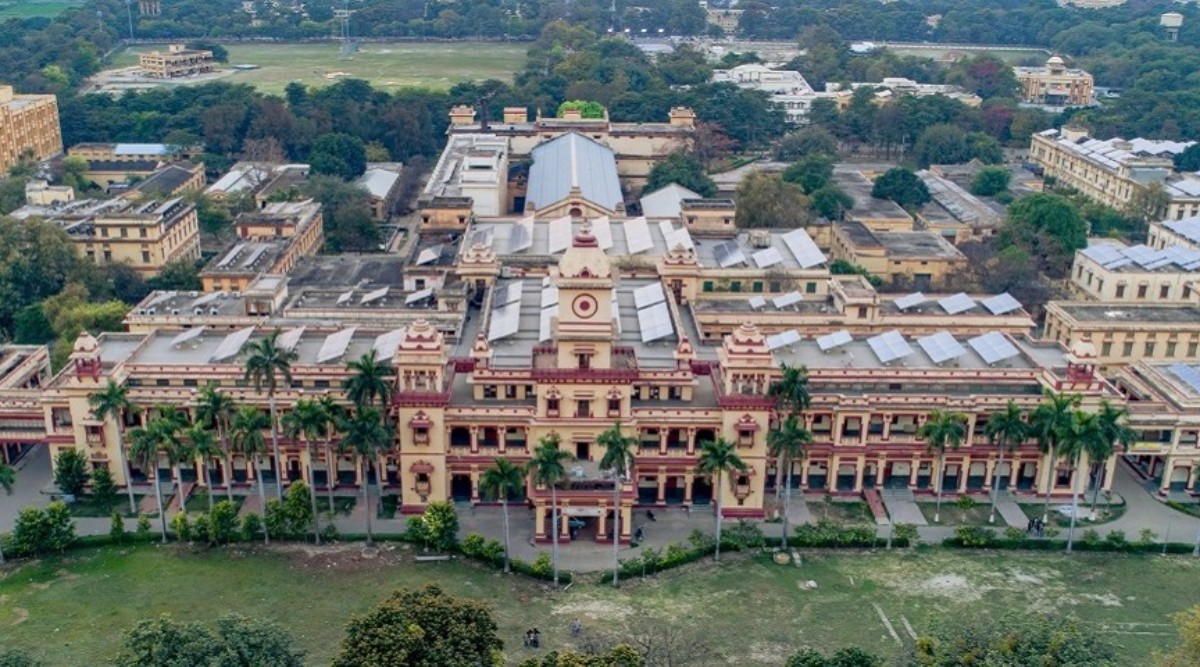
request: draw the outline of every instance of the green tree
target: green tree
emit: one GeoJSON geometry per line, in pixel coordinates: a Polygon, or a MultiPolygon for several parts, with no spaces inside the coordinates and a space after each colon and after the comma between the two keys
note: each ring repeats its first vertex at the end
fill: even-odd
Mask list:
{"type": "Polygon", "coordinates": [[[873,198],[888,199],[903,207],[919,207],[930,201],[931,197],[926,185],[913,171],[903,167],[894,167],[875,180],[871,194],[873,198]]]}
{"type": "Polygon", "coordinates": [[[1089,441],[1091,446],[1087,450],[1090,465],[1095,472],[1091,475],[1093,482],[1093,494],[1091,510],[1094,517],[1101,489],[1104,472],[1108,460],[1118,453],[1127,452],[1137,441],[1138,433],[1128,425],[1128,409],[1118,408],[1106,400],[1101,403],[1100,409],[1097,413],[1098,425],[1102,437],[1089,441]]]}
{"type": "Polygon", "coordinates": [[[1050,493],[1054,485],[1057,463],[1059,456],[1057,449],[1063,433],[1071,426],[1072,415],[1082,399],[1074,395],[1058,394],[1046,389],[1042,403],[1031,413],[1029,421],[1031,434],[1037,441],[1039,449],[1046,457],[1044,510],[1042,519],[1045,523],[1049,518],[1050,493]]]}
{"type": "Polygon", "coordinates": [[[56,336],[51,323],[45,315],[41,303],[26,306],[15,314],[13,326],[13,336],[16,343],[21,344],[42,345],[55,340],[56,336]]]}
{"type": "Polygon", "coordinates": [[[967,424],[967,416],[960,413],[949,413],[936,409],[931,412],[926,421],[917,431],[916,436],[925,441],[927,453],[935,453],[937,458],[937,498],[934,519],[935,524],[940,521],[940,510],[943,491],[945,467],[945,454],[947,449],[956,450],[966,438],[967,424]]]}
{"type": "Polygon", "coordinates": [[[35,660],[27,653],[18,649],[2,649],[0,652],[0,667],[40,667],[41,663],[35,660]]]}
{"type": "Polygon", "coordinates": [[[923,169],[933,164],[957,164],[969,161],[972,156],[965,133],[957,127],[949,124],[937,124],[926,128],[920,135],[914,144],[912,155],[923,169]]]}
{"type": "Polygon", "coordinates": [[[834,159],[827,154],[816,153],[807,155],[794,162],[785,169],[782,175],[784,181],[801,186],[806,194],[811,195],[817,190],[826,187],[833,177],[834,159]]]}
{"type": "Polygon", "coordinates": [[[718,438],[700,443],[700,453],[696,472],[709,476],[713,481],[712,487],[715,504],[716,543],[715,547],[714,560],[719,560],[721,539],[722,519],[722,498],[724,476],[734,471],[745,472],[747,467],[743,460],[737,454],[735,445],[724,438],[718,438]]]}
{"type": "Polygon", "coordinates": [[[1064,275],[1076,250],[1087,247],[1087,226],[1076,207],[1063,197],[1044,193],[1035,193],[1019,200],[1009,207],[1007,219],[997,235],[997,247],[1016,245],[1040,260],[1041,264],[1050,275],[1055,277],[1064,275]]]}
{"type": "Polygon", "coordinates": [[[216,384],[208,384],[200,390],[195,408],[195,417],[197,421],[214,430],[223,456],[223,480],[226,490],[226,499],[232,502],[232,472],[231,449],[229,439],[233,418],[236,408],[233,398],[219,389],[216,384]]]}
{"type": "Polygon", "coordinates": [[[1155,667],[1193,667],[1200,663],[1200,604],[1170,616],[1176,627],[1180,642],[1170,651],[1164,654],[1155,651],[1155,667]]]}
{"type": "Polygon", "coordinates": [[[605,653],[578,653],[570,651],[552,651],[545,656],[529,658],[519,663],[518,667],[645,667],[648,663],[638,651],[627,644],[618,644],[605,653]]]}
{"type": "Polygon", "coordinates": [[[214,504],[214,494],[210,471],[210,465],[213,459],[223,457],[224,450],[218,445],[214,432],[208,428],[204,421],[190,424],[184,434],[185,439],[190,444],[191,452],[195,458],[200,458],[202,465],[203,482],[210,512],[214,504]]]}
{"type": "MultiPolygon", "coordinates": [[[[283,426],[288,438],[302,440],[309,457],[309,482],[312,492],[309,496],[311,502],[312,524],[315,544],[320,545],[320,530],[315,491],[314,463],[316,459],[313,443],[328,436],[330,423],[323,407],[318,401],[311,399],[299,399],[291,410],[283,418],[283,426]]],[[[332,462],[327,458],[326,463],[328,468],[332,468],[332,462]]],[[[329,510],[333,510],[332,501],[329,510]]]]}
{"type": "Polygon", "coordinates": [[[359,410],[379,399],[381,409],[386,410],[390,400],[392,384],[391,371],[387,360],[377,359],[374,349],[363,354],[359,359],[347,363],[346,369],[351,375],[342,383],[345,394],[359,410]]]}
{"type": "Polygon", "coordinates": [[[292,382],[291,363],[297,359],[297,353],[293,350],[285,349],[279,345],[280,330],[276,328],[270,335],[248,345],[245,365],[244,380],[252,383],[256,391],[261,392],[265,389],[268,396],[272,445],[276,480],[277,499],[282,499],[282,461],[280,456],[278,436],[278,421],[276,407],[276,395],[281,379],[286,386],[292,382]]]}
{"type": "Polygon", "coordinates": [[[179,429],[176,420],[166,417],[160,416],[153,419],[143,427],[134,428],[130,432],[130,456],[147,475],[153,473],[157,508],[160,521],[161,541],[167,543],[167,527],[166,512],[163,503],[159,461],[161,456],[174,448],[179,438],[179,429]]]}
{"type": "Polygon", "coordinates": [[[62,180],[62,184],[72,187],[75,191],[81,195],[92,186],[91,181],[86,178],[86,174],[89,169],[88,162],[82,158],[77,156],[68,156],[63,160],[62,165],[63,173],[62,180]]]}
{"type": "Polygon", "coordinates": [[[570,454],[560,449],[560,438],[555,432],[542,437],[528,465],[535,483],[549,488],[551,495],[551,523],[552,553],[553,583],[557,587],[559,583],[558,562],[558,536],[560,531],[557,498],[557,485],[566,478],[565,463],[572,458],[570,454]]]}
{"type": "Polygon", "coordinates": [[[55,458],[54,465],[54,482],[62,493],[74,496],[81,495],[89,479],[87,456],[83,452],[73,449],[62,449],[55,458]]]}
{"type": "Polygon", "coordinates": [[[117,489],[112,474],[107,465],[95,467],[91,474],[92,488],[92,494],[97,503],[101,506],[107,509],[111,509],[116,502],[117,498],[117,489]]]}
{"type": "Polygon", "coordinates": [[[504,522],[504,543],[505,547],[504,564],[504,573],[510,572],[511,564],[509,517],[508,510],[508,499],[511,494],[518,490],[524,489],[526,480],[526,470],[521,464],[516,464],[504,457],[495,458],[494,465],[483,472],[479,483],[480,491],[486,495],[499,500],[502,506],[504,522]]]}
{"type": "Polygon", "coordinates": [[[970,193],[981,196],[993,196],[1007,190],[1010,184],[1011,174],[1008,169],[1001,167],[987,167],[980,170],[972,180],[970,187],[970,193]]]}
{"type": "Polygon", "coordinates": [[[147,282],[153,290],[198,291],[203,289],[199,271],[195,263],[189,260],[179,260],[165,264],[158,274],[147,282]]]}
{"type": "Polygon", "coordinates": [[[229,59],[229,55],[227,49],[219,43],[213,42],[206,40],[198,40],[187,43],[187,48],[193,50],[206,50],[212,52],[214,61],[221,63],[228,63],[229,59]]]}
{"type": "Polygon", "coordinates": [[[614,568],[613,575],[613,586],[617,587],[620,567],[618,556],[621,512],[620,491],[625,479],[631,477],[635,463],[637,443],[636,439],[623,435],[619,422],[597,436],[596,443],[605,449],[599,465],[602,469],[611,471],[613,478],[613,518],[610,527],[612,534],[614,568]]]}
{"type": "Polygon", "coordinates": [[[981,132],[968,132],[965,139],[969,154],[971,159],[979,160],[985,164],[1000,164],[1004,162],[1003,150],[997,139],[988,134],[981,132]]]}
{"type": "Polygon", "coordinates": [[[738,186],[736,194],[737,207],[735,223],[739,228],[785,228],[800,227],[810,220],[809,200],[800,186],[784,181],[782,177],[761,172],[751,172],[738,186]]]}
{"type": "Polygon", "coordinates": [[[1068,554],[1073,550],[1074,536],[1078,510],[1079,479],[1083,476],[1080,469],[1080,460],[1085,453],[1104,446],[1105,435],[1101,429],[1100,422],[1096,415],[1077,411],[1071,412],[1069,425],[1060,433],[1059,454],[1067,459],[1070,465],[1071,493],[1071,515],[1066,547],[1068,554]]]}
{"type": "Polygon", "coordinates": [[[1151,183],[1135,189],[1124,212],[1127,216],[1147,223],[1161,220],[1166,214],[1167,209],[1171,201],[1171,196],[1161,183],[1151,183]]]}
{"type": "Polygon", "coordinates": [[[370,462],[376,459],[379,454],[391,448],[393,441],[392,432],[386,427],[384,414],[373,408],[363,406],[341,421],[339,428],[343,435],[339,446],[341,451],[353,453],[359,471],[366,515],[367,545],[373,545],[373,538],[371,518],[373,511],[371,506],[368,480],[370,462]]]}
{"type": "Polygon", "coordinates": [[[1175,168],[1181,172],[1193,172],[1200,171],[1200,144],[1194,144],[1174,156],[1173,160],[1175,168]]]}
{"type": "Polygon", "coordinates": [[[447,552],[454,548],[458,541],[459,520],[453,504],[447,501],[434,501],[427,505],[421,519],[421,533],[428,544],[438,551],[447,552]]]}
{"type": "Polygon", "coordinates": [[[854,198],[836,185],[831,183],[812,192],[810,199],[810,208],[814,213],[831,221],[842,219],[846,211],[852,209],[855,204],[854,198]]]}
{"type": "Polygon", "coordinates": [[[784,667],[881,667],[885,664],[883,659],[857,648],[842,648],[828,657],[814,649],[806,648],[791,656],[784,667]]]}
{"type": "MultiPolygon", "coordinates": [[[[237,408],[232,418],[230,430],[230,441],[231,451],[242,454],[247,460],[254,463],[261,506],[265,510],[267,504],[261,457],[266,448],[262,431],[270,426],[270,419],[253,405],[244,405],[237,408]]],[[[264,523],[263,528],[264,543],[269,544],[269,535],[264,523]]],[[[226,483],[232,484],[232,470],[226,483]]]]}
{"type": "Polygon", "coordinates": [[[992,414],[984,426],[983,431],[990,443],[998,447],[998,460],[993,477],[992,501],[988,523],[995,523],[996,506],[1000,489],[1000,469],[1003,465],[1005,453],[1013,451],[1029,438],[1029,429],[1024,411],[1010,398],[1003,411],[992,414]]]}
{"type": "Polygon", "coordinates": [[[294,641],[285,628],[273,622],[232,615],[219,617],[211,630],[198,622],[179,622],[164,614],[158,618],[141,620],[123,635],[121,650],[113,664],[119,667],[160,667],[169,666],[210,667],[301,667],[304,663],[304,652],[293,647],[294,641]]]}
{"type": "Polygon", "coordinates": [[[309,154],[309,161],[313,173],[335,176],[347,181],[364,174],[366,167],[366,147],[361,139],[352,135],[341,133],[330,133],[320,136],[314,143],[309,154]]]}
{"type": "Polygon", "coordinates": [[[13,556],[35,556],[53,552],[62,552],[75,541],[75,526],[71,519],[70,511],[62,501],[53,501],[47,508],[25,507],[18,514],[7,543],[13,556]]]}
{"type": "Polygon", "coordinates": [[[673,152],[664,160],[659,162],[652,167],[648,175],[646,185],[642,192],[650,193],[672,184],[676,184],[695,192],[703,197],[714,197],[717,192],[717,187],[714,181],[706,174],[703,166],[696,158],[685,152],[673,152]]]}
{"type": "Polygon", "coordinates": [[[238,527],[238,522],[237,518],[238,508],[232,501],[224,500],[215,504],[209,514],[209,539],[212,544],[220,545],[228,543],[236,538],[238,527]]]}
{"type": "Polygon", "coordinates": [[[504,645],[497,635],[497,626],[487,605],[475,600],[454,598],[445,594],[439,586],[431,584],[421,589],[397,591],[370,613],[354,616],[347,625],[347,633],[332,667],[373,667],[381,665],[403,665],[407,667],[476,667],[495,664],[504,645]]]}
{"type": "Polygon", "coordinates": [[[15,314],[23,308],[41,301],[60,292],[66,284],[81,279],[85,269],[72,241],[58,225],[33,218],[22,221],[0,215],[0,297],[0,330],[11,333],[15,314]]]}
{"type": "Polygon", "coordinates": [[[814,124],[786,135],[779,142],[775,152],[775,158],[780,161],[793,162],[812,155],[836,156],[838,152],[838,141],[836,137],[821,125],[814,124]]]}
{"type": "Polygon", "coordinates": [[[783,539],[782,546],[786,548],[789,535],[789,511],[793,462],[799,460],[803,463],[806,453],[806,447],[812,443],[813,439],[812,435],[803,425],[798,414],[792,412],[774,429],[768,432],[768,450],[777,462],[777,469],[784,470],[783,489],[782,535],[783,539]]]}
{"type": "Polygon", "coordinates": [[[333,488],[338,482],[338,464],[333,455],[333,441],[336,436],[346,414],[346,410],[331,396],[327,394],[318,399],[318,404],[328,424],[323,444],[324,456],[327,465],[326,480],[327,503],[331,513],[334,508],[333,488]]]}
{"type": "Polygon", "coordinates": [[[584,119],[600,119],[605,117],[605,110],[604,106],[595,101],[577,100],[569,100],[561,103],[557,109],[557,117],[564,118],[566,111],[579,111],[584,119]]]}
{"type": "Polygon", "coordinates": [[[1004,665],[1008,667],[1044,667],[1048,665],[1102,667],[1115,667],[1119,664],[1114,645],[1098,631],[1073,618],[1047,614],[1020,612],[1007,615],[999,619],[988,616],[964,618],[960,615],[944,621],[930,632],[920,636],[907,651],[907,655],[898,663],[902,667],[960,667],[964,665],[1004,665]]]}
{"type": "Polygon", "coordinates": [[[302,196],[313,198],[322,204],[326,242],[328,252],[363,251],[376,251],[382,240],[379,226],[370,213],[368,193],[364,189],[331,176],[313,175],[299,187],[302,196]]]}
{"type": "MultiPolygon", "coordinates": [[[[0,487],[5,493],[5,495],[11,495],[15,484],[15,469],[2,461],[0,461],[0,487]]],[[[4,564],[4,559],[3,546],[4,542],[3,535],[0,535],[0,564],[4,564]]]]}

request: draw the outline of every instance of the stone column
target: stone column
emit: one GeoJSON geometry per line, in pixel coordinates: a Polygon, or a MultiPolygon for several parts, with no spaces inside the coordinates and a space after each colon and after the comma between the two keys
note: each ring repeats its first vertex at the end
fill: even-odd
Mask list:
{"type": "Polygon", "coordinates": [[[548,507],[544,506],[536,506],[537,510],[535,513],[535,540],[547,536],[546,529],[548,507]]]}
{"type": "Polygon", "coordinates": [[[470,447],[470,452],[473,454],[478,453],[479,449],[479,432],[478,434],[479,427],[469,427],[470,447]]]}
{"type": "Polygon", "coordinates": [[[910,470],[909,489],[916,489],[918,481],[918,476],[920,464],[920,460],[919,455],[914,454],[910,464],[910,470]]]}
{"type": "Polygon", "coordinates": [[[599,541],[605,540],[608,536],[608,523],[607,512],[602,511],[599,517],[597,535],[596,539],[599,541]]]}
{"type": "Polygon", "coordinates": [[[860,493],[863,488],[863,480],[865,472],[865,458],[861,456],[856,459],[856,469],[855,480],[853,490],[856,493],[860,493]]]}
{"type": "Polygon", "coordinates": [[[694,474],[690,471],[685,474],[685,486],[684,503],[690,505],[693,501],[693,492],[694,474]]]}
{"type": "Polygon", "coordinates": [[[632,507],[622,506],[619,509],[621,519],[620,524],[620,536],[622,541],[627,541],[632,539],[632,507]]]}
{"type": "Polygon", "coordinates": [[[665,504],[666,476],[661,469],[660,469],[656,477],[657,483],[657,494],[656,498],[658,504],[665,504]]]}
{"type": "Polygon", "coordinates": [[[1009,488],[1015,488],[1017,485],[1023,461],[1018,457],[1014,456],[1010,463],[1009,480],[1009,488]]]}
{"type": "MultiPolygon", "coordinates": [[[[887,465],[886,455],[880,455],[877,461],[875,488],[882,488],[885,482],[885,473],[887,465]]],[[[885,429],[887,428],[885,421],[885,429]]]]}
{"type": "Polygon", "coordinates": [[[667,453],[667,446],[669,429],[665,428],[659,428],[659,454],[664,457],[667,453]]]}
{"type": "Polygon", "coordinates": [[[695,454],[696,440],[695,442],[696,429],[693,427],[688,427],[686,435],[687,441],[687,455],[691,456],[695,454]]]}
{"type": "Polygon", "coordinates": [[[471,502],[476,503],[480,502],[480,497],[479,484],[480,474],[477,469],[473,469],[470,474],[471,484],[471,502]]]}

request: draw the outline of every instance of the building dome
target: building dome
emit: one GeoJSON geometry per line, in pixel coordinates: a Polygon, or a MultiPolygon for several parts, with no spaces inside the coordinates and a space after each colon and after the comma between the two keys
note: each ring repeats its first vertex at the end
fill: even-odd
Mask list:
{"type": "Polygon", "coordinates": [[[98,350],[99,346],[97,339],[87,331],[83,331],[79,335],[73,345],[72,354],[86,354],[93,353],[98,350]]]}
{"type": "Polygon", "coordinates": [[[585,222],[575,236],[571,247],[567,249],[559,263],[559,272],[561,277],[566,279],[581,278],[589,279],[604,278],[611,278],[611,264],[609,258],[599,244],[598,240],[592,232],[590,224],[585,222]]]}

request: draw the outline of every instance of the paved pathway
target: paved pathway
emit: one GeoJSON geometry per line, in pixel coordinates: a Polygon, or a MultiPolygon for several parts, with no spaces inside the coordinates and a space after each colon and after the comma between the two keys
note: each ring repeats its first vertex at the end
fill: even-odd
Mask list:
{"type": "Polygon", "coordinates": [[[1027,516],[1009,492],[1003,490],[999,492],[996,502],[996,509],[997,513],[1008,526],[1023,529],[1027,528],[1028,524],[1028,518],[1027,516]]]}
{"type": "Polygon", "coordinates": [[[915,500],[912,491],[907,489],[882,489],[880,493],[885,506],[893,523],[910,524],[920,527],[929,525],[915,500]]]}

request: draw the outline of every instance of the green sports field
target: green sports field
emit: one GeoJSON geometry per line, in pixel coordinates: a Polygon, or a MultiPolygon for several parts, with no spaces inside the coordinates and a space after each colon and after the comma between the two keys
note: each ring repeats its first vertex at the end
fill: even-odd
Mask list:
{"type": "MultiPolygon", "coordinates": [[[[416,86],[444,90],[460,82],[490,79],[509,80],[524,64],[527,45],[510,43],[365,43],[348,59],[340,58],[340,45],[332,42],[286,44],[225,44],[230,56],[229,65],[255,65],[258,69],[234,72],[219,80],[249,83],[266,92],[281,93],[289,82],[297,81],[316,86],[331,84],[340,78],[364,79],[383,89],[416,86]]],[[[164,48],[160,45],[133,48],[119,54],[110,61],[109,67],[127,67],[137,64],[137,51],[164,48]]]]}
{"type": "Polygon", "coordinates": [[[543,584],[463,563],[417,563],[403,547],[364,556],[360,543],[319,549],[293,544],[268,550],[246,545],[214,550],[151,546],[84,550],[0,570],[0,633],[4,645],[26,649],[49,665],[103,664],[117,649],[121,632],[139,619],[168,613],[179,619],[211,619],[228,612],[274,619],[288,626],[313,665],[328,664],[337,651],[348,617],[370,609],[395,589],[437,581],[451,594],[487,600],[492,606],[510,660],[524,657],[519,638],[525,628],[538,627],[545,636],[543,651],[572,645],[566,628],[578,618],[586,629],[580,642],[599,633],[630,640],[645,632],[701,646],[706,660],[687,664],[778,666],[799,646],[827,649],[853,645],[890,657],[934,624],[982,613],[1053,611],[1070,614],[1104,632],[1121,645],[1121,664],[1146,665],[1152,649],[1172,646],[1176,636],[1168,615],[1195,604],[1200,560],[1187,557],[1018,553],[969,553],[940,550],[803,554],[801,566],[775,564],[767,556],[730,554],[721,564],[698,563],[649,579],[626,582],[618,591],[597,582],[599,574],[583,575],[567,590],[555,592],[543,584]]]}
{"type": "Polygon", "coordinates": [[[82,1],[44,0],[0,0],[0,22],[12,18],[54,17],[72,7],[81,5],[82,1]]]}

